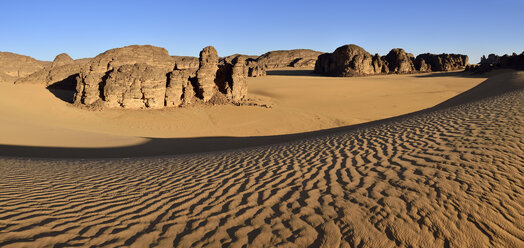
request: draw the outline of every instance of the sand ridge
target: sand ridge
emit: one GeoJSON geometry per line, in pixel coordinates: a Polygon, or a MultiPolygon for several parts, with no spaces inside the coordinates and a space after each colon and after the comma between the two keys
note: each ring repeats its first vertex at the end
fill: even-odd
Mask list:
{"type": "MultiPolygon", "coordinates": [[[[524,243],[524,175],[522,168],[524,159],[524,89],[507,87],[510,82],[494,81],[507,90],[493,93],[479,87],[485,99],[468,102],[459,95],[453,106],[417,114],[386,122],[285,143],[233,151],[131,159],[73,160],[46,159],[42,160],[0,158],[0,247],[47,246],[214,247],[339,247],[522,247],[524,243]]],[[[523,73],[510,73],[522,83],[523,73]]]]}

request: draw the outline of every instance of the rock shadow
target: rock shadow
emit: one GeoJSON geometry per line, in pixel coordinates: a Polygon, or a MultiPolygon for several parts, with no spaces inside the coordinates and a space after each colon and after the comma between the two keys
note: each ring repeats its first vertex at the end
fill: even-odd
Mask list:
{"type": "Polygon", "coordinates": [[[284,69],[280,69],[276,70],[269,70],[265,73],[269,76],[313,76],[318,77],[322,75],[315,74],[313,70],[309,69],[297,69],[291,70],[293,69],[288,70],[284,69]]]}
{"type": "Polygon", "coordinates": [[[56,97],[65,102],[69,103],[73,103],[74,101],[74,97],[76,86],[76,78],[78,74],[74,74],[62,80],[49,85],[45,88],[48,90],[56,97]]]}

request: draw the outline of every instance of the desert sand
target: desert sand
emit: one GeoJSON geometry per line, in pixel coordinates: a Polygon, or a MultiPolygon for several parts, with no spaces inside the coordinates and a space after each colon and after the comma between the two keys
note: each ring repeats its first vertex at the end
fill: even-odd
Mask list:
{"type": "Polygon", "coordinates": [[[2,132],[2,153],[14,156],[28,151],[45,158],[0,158],[0,247],[122,247],[245,247],[520,247],[524,246],[524,179],[522,168],[524,159],[524,72],[504,71],[489,74],[487,78],[466,76],[458,73],[356,78],[334,78],[284,75],[250,79],[250,94],[272,103],[274,108],[248,107],[197,107],[189,112],[185,110],[149,112],[138,111],[91,112],[75,109],[35,86],[14,87],[1,85],[0,95],[2,132]],[[147,149],[163,149],[168,155],[141,158],[57,159],[73,155],[105,156],[128,155],[153,155],[147,149]],[[184,146],[201,145],[204,153],[180,154],[184,146]],[[31,108],[17,103],[23,91],[26,98],[39,103],[31,108]],[[225,151],[235,143],[260,146],[225,151]],[[95,147],[129,146],[114,150],[104,154],[95,147]],[[216,138],[205,136],[238,135],[238,138],[216,138]],[[157,137],[178,137],[171,139],[161,139],[157,137]],[[52,147],[61,145],[71,148],[52,147]]]}
{"type": "MultiPolygon", "coordinates": [[[[249,96],[261,104],[271,108],[260,106],[195,106],[157,110],[116,110],[90,111],[77,108],[57,97],[40,85],[14,85],[0,84],[0,145],[93,148],[136,146],[159,138],[166,142],[166,138],[247,137],[286,135],[357,124],[396,116],[428,108],[471,88],[485,80],[482,76],[472,77],[461,72],[403,75],[390,75],[352,78],[335,78],[315,76],[308,70],[289,69],[272,71],[268,77],[249,78],[249,96]]],[[[54,90],[55,94],[67,100],[71,98],[72,92],[54,90]]],[[[145,155],[152,155],[152,151],[141,151],[134,156],[145,155]]],[[[197,146],[195,151],[200,151],[197,146]]]]}

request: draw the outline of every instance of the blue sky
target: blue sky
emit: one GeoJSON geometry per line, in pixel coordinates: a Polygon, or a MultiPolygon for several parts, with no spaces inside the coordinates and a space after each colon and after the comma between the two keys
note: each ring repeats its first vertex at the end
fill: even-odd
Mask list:
{"type": "Polygon", "coordinates": [[[365,1],[310,1],[306,0],[222,1],[76,1],[49,0],[43,1],[5,0],[0,2],[0,51],[8,51],[31,56],[43,60],[52,60],[57,54],[65,52],[74,58],[92,57],[108,49],[135,44],[149,44],[164,47],[173,55],[186,55],[197,56],[199,51],[207,45],[215,45],[221,57],[237,53],[258,55],[271,50],[306,48],[329,52],[344,44],[358,44],[371,53],[387,54],[390,49],[400,47],[416,55],[423,52],[440,53],[461,53],[469,55],[471,62],[478,62],[481,55],[491,53],[501,54],[524,51],[524,0],[471,0],[407,1],[400,0],[390,1],[369,0],[365,1]]]}

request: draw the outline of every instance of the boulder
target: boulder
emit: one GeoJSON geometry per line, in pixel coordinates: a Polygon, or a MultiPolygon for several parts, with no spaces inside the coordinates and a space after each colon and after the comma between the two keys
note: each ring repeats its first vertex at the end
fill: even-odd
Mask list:
{"type": "Polygon", "coordinates": [[[415,60],[415,66],[417,70],[422,71],[446,71],[461,70],[465,69],[466,65],[468,65],[468,56],[459,54],[434,54],[427,53],[423,54],[419,54],[415,60]],[[424,63],[428,68],[424,68],[424,63]]]}
{"type": "Polygon", "coordinates": [[[46,66],[50,65],[50,62],[40,61],[30,57],[13,53],[7,52],[0,52],[0,83],[13,83],[17,80],[24,77],[28,76],[38,71],[42,70],[46,66]]]}
{"type": "Polygon", "coordinates": [[[320,55],[315,65],[315,73],[331,76],[348,77],[355,76],[362,76],[382,73],[383,69],[382,70],[383,61],[381,60],[375,59],[375,63],[373,63],[373,56],[361,47],[352,44],[350,45],[345,45],[336,49],[333,53],[328,53],[320,55]]]}
{"type": "Polygon", "coordinates": [[[323,52],[320,52],[308,49],[295,49],[293,50],[285,50],[271,51],[264,54],[257,58],[257,61],[260,66],[266,69],[272,69],[290,67],[295,67],[302,68],[309,67],[313,68],[318,57],[323,52]]]}
{"type": "MultiPolygon", "coordinates": [[[[76,93],[74,99],[74,103],[89,105],[94,103],[100,100],[105,101],[100,97],[105,95],[101,90],[105,89],[106,80],[111,72],[115,69],[124,65],[145,64],[140,67],[132,70],[142,70],[147,64],[150,68],[154,67],[166,75],[174,69],[174,62],[173,58],[169,56],[168,52],[163,48],[146,45],[141,46],[136,45],[120,48],[112,49],[100,54],[94,58],[85,66],[81,70],[77,79],[76,93]]],[[[129,67],[125,67],[125,72],[133,72],[129,67]]],[[[152,99],[150,104],[146,106],[156,106],[152,99]]],[[[132,75],[138,75],[136,71],[132,75]]]]}
{"type": "Polygon", "coordinates": [[[411,73],[415,71],[415,68],[413,64],[413,55],[405,52],[404,49],[398,48],[394,48],[396,49],[393,49],[385,56],[382,58],[388,62],[389,70],[392,73],[402,74],[411,73]]]}
{"type": "Polygon", "coordinates": [[[208,46],[203,49],[200,53],[199,63],[199,68],[196,73],[197,82],[196,87],[197,96],[205,102],[209,101],[213,97],[217,90],[217,87],[215,83],[215,79],[217,75],[218,67],[218,55],[216,49],[212,46],[208,46]]]}

